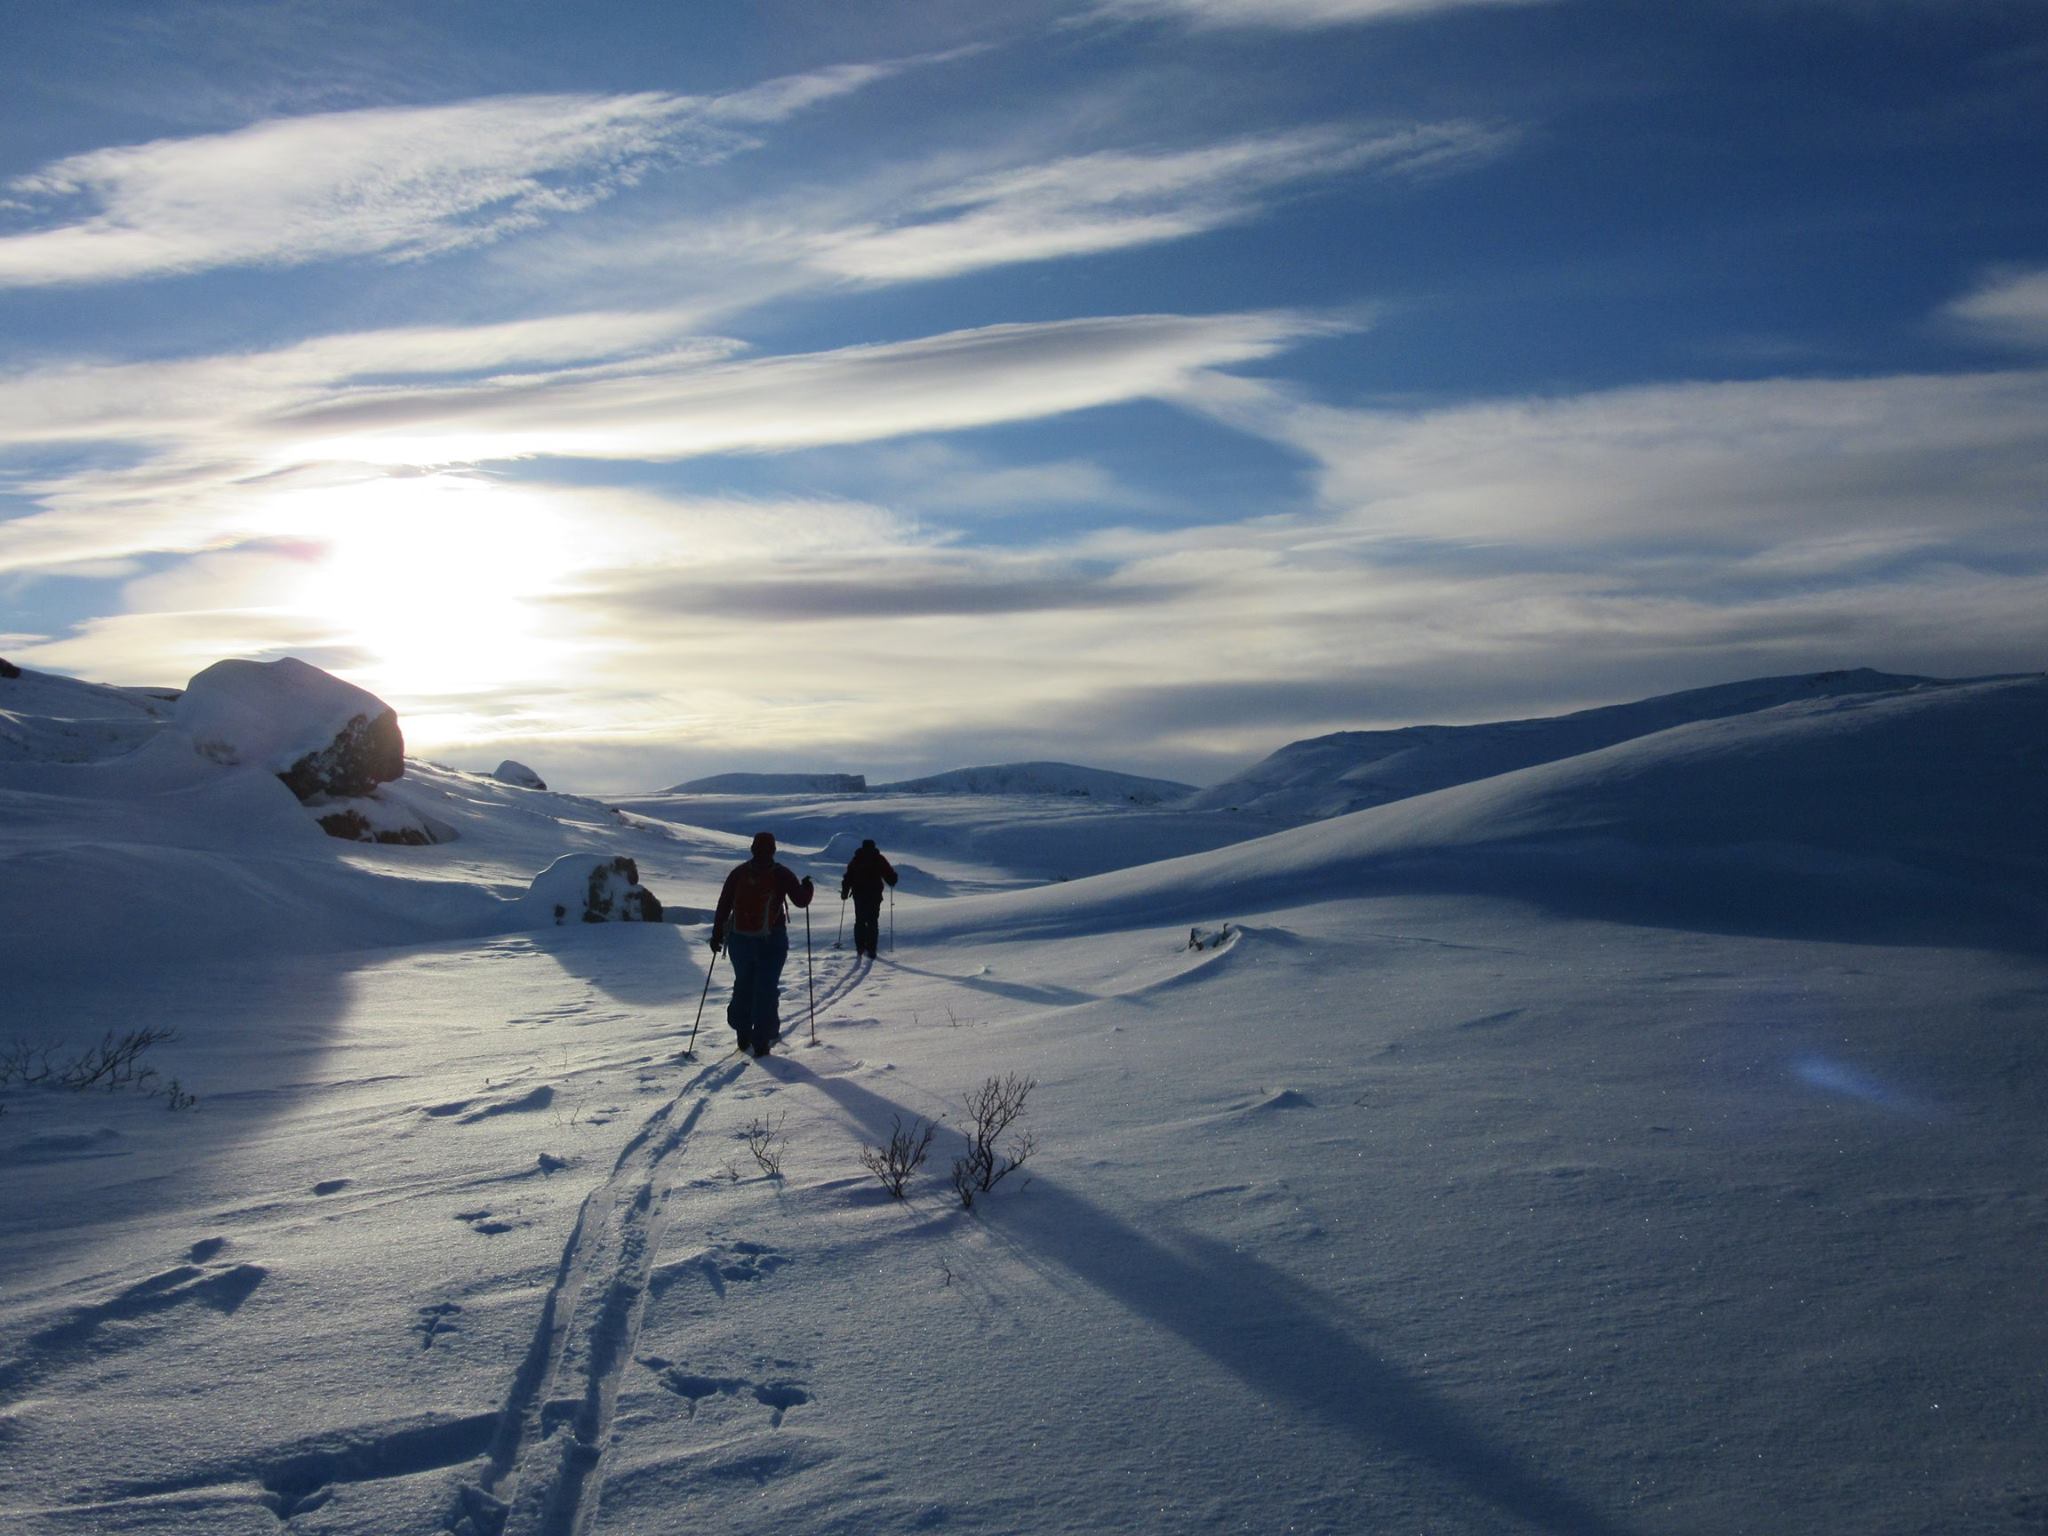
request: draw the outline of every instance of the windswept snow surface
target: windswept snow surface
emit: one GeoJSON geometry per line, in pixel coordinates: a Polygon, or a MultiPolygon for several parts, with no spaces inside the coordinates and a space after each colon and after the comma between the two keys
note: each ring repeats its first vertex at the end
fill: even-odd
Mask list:
{"type": "Polygon", "coordinates": [[[995,860],[966,824],[1066,827],[1008,796],[828,803],[773,821],[787,862],[828,882],[832,835],[869,835],[935,884],[899,890],[896,946],[857,961],[811,909],[815,1045],[801,935],[785,978],[786,1052],[759,1063],[726,1055],[722,985],[692,925],[504,926],[530,878],[563,852],[629,853],[664,904],[705,907],[751,831],[668,820],[682,796],[613,808],[409,762],[404,787],[461,838],[429,849],[335,843],[255,792],[256,775],[140,753],[96,765],[0,764],[0,941],[11,1033],[73,1041],[148,1022],[180,1033],[154,1055],[200,1103],[8,1088],[0,1107],[0,1528],[12,1533],[829,1532],[1376,1531],[1610,1533],[2037,1531],[2048,1508],[2048,1337],[2038,1275],[2048,1224],[2043,685],[2038,679],[1807,703],[1696,724],[1322,824],[1149,864],[1170,837],[1153,813],[1094,808],[1092,841],[1130,866],[1067,883],[995,860]],[[1032,1079],[1027,1165],[964,1212],[946,1184],[966,1089],[1008,1072],[1032,1079]],[[896,1123],[944,1117],[930,1160],[897,1203],[858,1161],[896,1123]]]}

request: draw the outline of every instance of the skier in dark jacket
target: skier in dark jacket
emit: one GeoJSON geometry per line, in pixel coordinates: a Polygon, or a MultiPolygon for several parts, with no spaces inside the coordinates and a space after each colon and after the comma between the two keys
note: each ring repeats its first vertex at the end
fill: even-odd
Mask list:
{"type": "Polygon", "coordinates": [[[710,943],[713,954],[730,949],[734,984],[727,1014],[742,1053],[765,1058],[779,1037],[779,979],[788,955],[787,902],[801,908],[810,905],[815,889],[809,876],[801,879],[775,859],[776,841],[772,833],[762,831],[752,839],[750,861],[731,870],[723,884],[716,909],[710,943]]]}
{"type": "Polygon", "coordinates": [[[879,915],[885,886],[894,887],[898,881],[897,872],[879,850],[873,839],[866,839],[849,862],[841,883],[840,894],[843,901],[851,894],[855,907],[855,936],[857,953],[873,958],[877,952],[879,933],[879,915]]]}

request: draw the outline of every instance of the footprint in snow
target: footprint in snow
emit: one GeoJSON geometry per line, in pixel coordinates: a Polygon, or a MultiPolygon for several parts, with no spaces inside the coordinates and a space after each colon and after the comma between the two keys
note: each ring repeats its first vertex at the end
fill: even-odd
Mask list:
{"type": "Polygon", "coordinates": [[[723,1299],[728,1283],[752,1283],[772,1274],[791,1262],[788,1257],[763,1244],[741,1241],[724,1246],[716,1246],[681,1260],[658,1265],[650,1276],[650,1288],[657,1298],[684,1279],[701,1278],[708,1282],[716,1295],[723,1299]]]}
{"type": "Polygon", "coordinates": [[[1314,1107],[1313,1102],[1304,1094],[1294,1089],[1281,1089],[1269,1093],[1265,1098],[1248,1107],[1252,1113],[1260,1113],[1309,1108],[1314,1107]]]}
{"type": "Polygon", "coordinates": [[[455,1214],[455,1219],[469,1225],[473,1231],[486,1236],[497,1235],[514,1230],[525,1222],[511,1222],[495,1217],[489,1209],[455,1214]]]}
{"type": "Polygon", "coordinates": [[[658,1357],[647,1357],[638,1362],[656,1372],[662,1386],[685,1401],[690,1416],[694,1418],[700,1405],[708,1398],[750,1398],[769,1410],[771,1427],[780,1427],[788,1409],[810,1403],[814,1399],[803,1383],[789,1380],[758,1382],[739,1376],[715,1376],[687,1371],[658,1357]]]}
{"type": "Polygon", "coordinates": [[[412,1330],[422,1335],[422,1349],[433,1349],[437,1340],[447,1335],[460,1333],[461,1329],[455,1320],[464,1310],[458,1303],[443,1301],[420,1307],[412,1330]]]}
{"type": "Polygon", "coordinates": [[[505,1114],[533,1112],[546,1109],[554,1102],[555,1090],[551,1085],[541,1085],[517,1098],[488,1104],[461,1115],[458,1124],[470,1124],[505,1114]]]}

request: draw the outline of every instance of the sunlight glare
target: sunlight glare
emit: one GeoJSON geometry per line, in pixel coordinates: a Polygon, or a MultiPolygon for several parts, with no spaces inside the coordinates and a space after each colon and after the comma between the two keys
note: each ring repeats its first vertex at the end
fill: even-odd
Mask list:
{"type": "Polygon", "coordinates": [[[333,624],[336,643],[360,650],[368,658],[361,672],[365,686],[414,699],[489,691],[555,676],[561,671],[561,647],[549,643],[540,599],[559,589],[569,558],[564,520],[539,497],[510,492],[470,477],[434,476],[378,482],[368,497],[361,487],[313,494],[346,504],[321,508],[316,531],[329,547],[302,594],[308,610],[333,624]]]}

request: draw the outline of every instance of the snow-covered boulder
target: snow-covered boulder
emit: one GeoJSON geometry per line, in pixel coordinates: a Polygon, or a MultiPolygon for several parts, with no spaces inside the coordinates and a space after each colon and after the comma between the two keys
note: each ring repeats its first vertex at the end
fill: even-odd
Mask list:
{"type": "Polygon", "coordinates": [[[536,927],[581,922],[662,922],[663,905],[640,884],[636,861],[624,856],[606,858],[585,853],[561,856],[536,878],[520,905],[536,927]]]}
{"type": "Polygon", "coordinates": [[[458,835],[451,826],[423,814],[411,805],[383,792],[369,796],[319,799],[311,804],[320,827],[331,836],[345,840],[407,846],[423,846],[454,841],[458,835]]]}
{"type": "Polygon", "coordinates": [[[515,760],[508,759],[501,762],[491,776],[499,782],[526,789],[544,791],[548,787],[539,774],[526,765],[515,760]]]}
{"type": "Polygon", "coordinates": [[[175,718],[201,754],[222,764],[259,766],[279,776],[303,804],[319,797],[354,797],[371,795],[376,785],[402,777],[404,747],[395,712],[376,696],[294,657],[267,663],[227,659],[196,675],[178,702],[175,718]]]}

